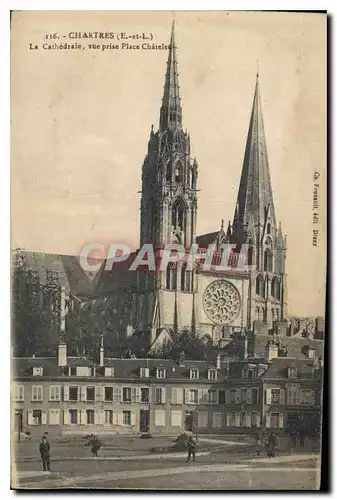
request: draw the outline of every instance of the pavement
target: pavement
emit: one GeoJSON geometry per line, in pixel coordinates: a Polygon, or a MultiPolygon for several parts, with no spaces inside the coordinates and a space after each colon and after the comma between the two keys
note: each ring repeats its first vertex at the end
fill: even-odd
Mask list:
{"type": "Polygon", "coordinates": [[[52,445],[51,473],[41,472],[38,457],[31,455],[32,446],[20,446],[17,450],[16,470],[13,474],[13,485],[20,489],[54,489],[73,488],[108,489],[203,490],[207,489],[230,490],[314,490],[318,488],[320,475],[319,454],[313,453],[304,453],[282,454],[273,458],[254,456],[247,443],[224,439],[202,438],[198,440],[201,448],[203,444],[209,447],[209,451],[197,451],[197,463],[185,464],[186,452],[158,453],[150,453],[149,449],[154,446],[154,440],[149,443],[140,443],[136,440],[123,444],[128,446],[127,454],[114,453],[110,456],[92,457],[88,448],[83,449],[83,440],[80,447],[73,443],[73,447],[66,443],[52,445]]]}

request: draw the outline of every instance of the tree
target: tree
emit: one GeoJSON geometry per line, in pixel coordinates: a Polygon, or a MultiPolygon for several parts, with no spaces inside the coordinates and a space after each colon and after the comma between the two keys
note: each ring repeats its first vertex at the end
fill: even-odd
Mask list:
{"type": "Polygon", "coordinates": [[[12,263],[12,343],[14,355],[19,356],[32,356],[33,354],[41,356],[54,354],[59,336],[60,315],[59,313],[61,289],[58,285],[51,287],[41,284],[38,272],[30,268],[27,263],[24,252],[19,249],[14,251],[12,263]]]}
{"type": "Polygon", "coordinates": [[[187,330],[176,331],[171,330],[170,333],[170,338],[163,343],[153,354],[153,357],[160,358],[178,359],[181,353],[184,352],[186,359],[201,360],[210,359],[214,359],[216,351],[216,348],[205,343],[194,333],[187,330]]]}

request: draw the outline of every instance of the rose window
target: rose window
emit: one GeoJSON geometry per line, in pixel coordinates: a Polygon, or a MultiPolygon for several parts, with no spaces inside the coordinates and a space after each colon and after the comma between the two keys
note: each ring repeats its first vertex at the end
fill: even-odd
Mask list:
{"type": "Polygon", "coordinates": [[[205,291],[203,299],[203,304],[205,312],[210,319],[215,323],[223,325],[230,323],[238,315],[240,308],[240,295],[236,287],[231,283],[225,280],[219,280],[210,284],[205,291]]]}

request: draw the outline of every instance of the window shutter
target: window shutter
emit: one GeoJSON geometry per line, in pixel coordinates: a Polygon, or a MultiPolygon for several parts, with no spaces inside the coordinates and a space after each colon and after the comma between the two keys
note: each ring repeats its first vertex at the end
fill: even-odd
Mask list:
{"type": "Polygon", "coordinates": [[[134,426],[136,425],[136,414],[137,413],[133,412],[131,414],[131,425],[134,426]]]}
{"type": "Polygon", "coordinates": [[[260,427],[260,419],[261,421],[260,417],[260,413],[257,413],[256,422],[256,426],[259,427],[260,427]]]}
{"type": "Polygon", "coordinates": [[[69,401],[69,386],[64,386],[63,391],[63,395],[64,401],[69,401]]]}
{"type": "Polygon", "coordinates": [[[114,395],[116,398],[116,402],[121,402],[122,394],[122,390],[120,386],[116,386],[115,390],[114,391],[114,395]]]}
{"type": "Polygon", "coordinates": [[[60,410],[58,409],[52,409],[50,410],[49,411],[49,425],[59,425],[60,423],[60,410]]]}
{"type": "Polygon", "coordinates": [[[251,404],[252,400],[252,392],[250,387],[248,390],[247,388],[247,403],[250,404],[251,404]]]}
{"type": "Polygon", "coordinates": [[[214,401],[213,405],[214,404],[218,405],[219,403],[219,391],[217,390],[215,390],[215,396],[214,401]]]}
{"type": "Polygon", "coordinates": [[[33,412],[32,410],[28,410],[27,415],[27,421],[28,425],[33,425],[33,412]]]}
{"type": "Polygon", "coordinates": [[[94,419],[95,425],[103,425],[104,421],[104,415],[103,411],[101,411],[95,410],[94,419]]]}
{"type": "Polygon", "coordinates": [[[96,386],[95,389],[95,401],[101,402],[102,400],[102,386],[96,386]]]}
{"type": "Polygon", "coordinates": [[[47,425],[47,414],[46,410],[42,410],[42,422],[41,420],[42,425],[47,425]]]}
{"type": "Polygon", "coordinates": [[[190,404],[190,391],[189,389],[185,389],[184,394],[185,392],[185,404],[190,404]]]}
{"type": "Polygon", "coordinates": [[[136,390],[136,402],[139,403],[141,398],[141,392],[139,387],[137,387],[136,390]]]}
{"type": "Polygon", "coordinates": [[[81,393],[80,397],[80,401],[85,402],[86,400],[86,386],[81,386],[80,389],[81,393]]]}
{"type": "Polygon", "coordinates": [[[123,424],[123,416],[122,412],[118,412],[117,417],[117,422],[118,426],[122,426],[123,424]]]}
{"type": "Polygon", "coordinates": [[[226,416],[226,424],[229,428],[231,425],[231,414],[227,413],[226,416]]]}
{"type": "Polygon", "coordinates": [[[162,388],[161,393],[161,403],[163,403],[163,405],[166,401],[166,389],[164,388],[162,388]]]}
{"type": "Polygon", "coordinates": [[[251,427],[251,413],[246,413],[246,427],[251,427]]]}
{"type": "Polygon", "coordinates": [[[66,408],[64,411],[63,409],[63,421],[64,425],[68,425],[70,422],[70,417],[69,412],[66,408]]]}
{"type": "Polygon", "coordinates": [[[87,423],[87,418],[86,411],[85,409],[81,409],[80,411],[79,409],[78,420],[81,426],[82,425],[86,425],[87,423]]]}
{"type": "Polygon", "coordinates": [[[56,386],[50,386],[49,389],[49,399],[50,401],[54,399],[55,387],[56,386]]]}
{"type": "Polygon", "coordinates": [[[285,414],[281,413],[279,415],[279,428],[283,428],[284,426],[284,415],[285,414]]]}
{"type": "Polygon", "coordinates": [[[178,388],[177,391],[177,404],[183,404],[183,390],[182,388],[178,388]]]}
{"type": "Polygon", "coordinates": [[[171,404],[177,404],[177,388],[172,388],[171,393],[171,404]]]}
{"type": "Polygon", "coordinates": [[[285,403],[285,393],[284,389],[281,389],[280,392],[280,405],[284,405],[285,403]]]}
{"type": "Polygon", "coordinates": [[[271,427],[271,417],[270,413],[266,413],[266,427],[269,428],[271,427]]]}
{"type": "Polygon", "coordinates": [[[271,403],[271,389],[266,389],[265,392],[265,403],[268,405],[272,404],[271,403]]]}
{"type": "Polygon", "coordinates": [[[131,390],[131,402],[136,402],[137,400],[137,389],[136,387],[132,387],[131,390]]]}
{"type": "Polygon", "coordinates": [[[239,413],[235,413],[235,427],[240,427],[240,415],[239,413]]]}
{"type": "Polygon", "coordinates": [[[225,392],[226,404],[229,404],[230,402],[230,391],[228,388],[225,392]]]}
{"type": "Polygon", "coordinates": [[[112,420],[112,424],[113,426],[117,426],[118,424],[118,415],[117,411],[114,410],[113,413],[112,420]]]}
{"type": "Polygon", "coordinates": [[[311,405],[313,405],[314,407],[315,403],[315,399],[316,401],[315,395],[315,391],[313,390],[310,391],[310,395],[311,405]]]}
{"type": "Polygon", "coordinates": [[[206,389],[200,389],[201,394],[200,396],[200,400],[199,404],[206,405],[208,404],[208,390],[206,389]]]}

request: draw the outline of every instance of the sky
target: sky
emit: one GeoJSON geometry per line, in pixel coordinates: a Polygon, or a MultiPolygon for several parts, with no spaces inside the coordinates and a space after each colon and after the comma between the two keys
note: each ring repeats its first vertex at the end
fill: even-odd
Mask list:
{"type": "MultiPolygon", "coordinates": [[[[12,246],[32,251],[77,255],[87,243],[125,243],[134,248],[139,245],[141,171],[152,123],[157,129],[168,52],[160,50],[89,50],[87,44],[84,50],[42,50],[48,34],[57,33],[61,42],[73,43],[82,41],[69,39],[69,32],[151,33],[154,43],[168,45],[173,14],[169,12],[25,12],[13,13],[11,58],[12,182],[12,246]],[[36,51],[29,48],[29,43],[40,46],[36,51]]],[[[200,12],[175,12],[180,91],[182,99],[183,125],[191,135],[192,153],[199,163],[197,235],[219,229],[222,217],[226,223],[233,218],[253,98],[258,60],[262,106],[277,222],[281,221],[288,243],[287,262],[289,315],[324,315],[326,267],[326,18],[323,14],[248,12],[200,12]],[[314,183],[318,184],[318,224],[313,225],[313,197],[314,183]],[[318,245],[313,247],[313,231],[318,228],[318,245]],[[320,179],[313,180],[316,171],[320,179]]],[[[114,39],[103,43],[120,43],[114,39]]]]}

